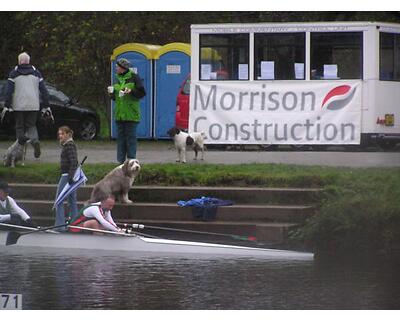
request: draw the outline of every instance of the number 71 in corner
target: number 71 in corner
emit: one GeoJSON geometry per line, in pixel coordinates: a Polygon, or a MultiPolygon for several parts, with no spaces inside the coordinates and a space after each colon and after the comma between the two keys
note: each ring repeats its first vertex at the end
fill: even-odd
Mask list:
{"type": "Polygon", "coordinates": [[[2,293],[0,293],[0,310],[22,310],[22,294],[2,293]]]}

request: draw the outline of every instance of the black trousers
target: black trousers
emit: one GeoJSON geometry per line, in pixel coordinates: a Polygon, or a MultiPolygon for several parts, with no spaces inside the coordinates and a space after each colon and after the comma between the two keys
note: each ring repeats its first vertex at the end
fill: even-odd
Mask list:
{"type": "Polygon", "coordinates": [[[39,142],[39,138],[37,129],[36,124],[38,116],[38,111],[14,111],[15,122],[16,128],[16,139],[26,136],[30,139],[32,144],[39,142]]]}

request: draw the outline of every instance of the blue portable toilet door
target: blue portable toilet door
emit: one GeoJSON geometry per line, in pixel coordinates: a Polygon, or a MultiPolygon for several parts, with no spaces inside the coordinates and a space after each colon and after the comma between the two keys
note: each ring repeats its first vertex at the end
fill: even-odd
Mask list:
{"type": "Polygon", "coordinates": [[[176,51],[171,51],[161,56],[160,59],[156,60],[156,97],[154,115],[155,124],[154,125],[155,137],[159,139],[168,138],[167,132],[171,127],[175,126],[176,100],[180,86],[190,71],[190,56],[182,52],[176,51]]]}
{"type": "MultiPolygon", "coordinates": [[[[137,138],[148,139],[152,137],[152,75],[152,60],[148,60],[145,56],[139,53],[135,52],[125,52],[117,57],[112,64],[113,71],[112,72],[113,77],[113,81],[115,81],[115,65],[117,60],[121,58],[125,58],[129,60],[133,68],[138,74],[142,80],[146,92],[146,96],[140,100],[141,116],[141,120],[137,128],[137,138]]],[[[117,131],[114,119],[113,120],[113,111],[112,115],[111,138],[117,138],[117,131]]],[[[112,112],[114,109],[114,101],[112,101],[112,112]]]]}

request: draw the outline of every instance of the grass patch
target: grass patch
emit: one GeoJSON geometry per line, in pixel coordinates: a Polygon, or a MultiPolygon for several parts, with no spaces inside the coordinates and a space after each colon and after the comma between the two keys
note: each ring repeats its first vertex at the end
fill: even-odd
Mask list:
{"type": "MultiPolygon", "coordinates": [[[[333,169],[320,167],[309,167],[273,164],[218,165],[206,164],[187,164],[183,166],[179,164],[148,164],[142,165],[142,169],[136,183],[144,185],[207,186],[239,186],[244,187],[249,186],[272,187],[321,187],[325,185],[336,175],[341,171],[333,169]]],[[[52,163],[42,164],[29,164],[24,167],[8,168],[0,167],[0,177],[10,182],[57,183],[59,178],[59,165],[52,163]]],[[[89,180],[88,184],[94,184],[98,181],[116,165],[114,164],[84,164],[84,170],[89,180]]]]}
{"type": "Polygon", "coordinates": [[[314,252],[343,255],[367,255],[371,253],[381,253],[387,256],[395,256],[400,257],[400,169],[370,169],[342,170],[324,185],[324,191],[319,212],[308,220],[304,226],[290,236],[296,241],[302,241],[314,248],[314,252]]]}

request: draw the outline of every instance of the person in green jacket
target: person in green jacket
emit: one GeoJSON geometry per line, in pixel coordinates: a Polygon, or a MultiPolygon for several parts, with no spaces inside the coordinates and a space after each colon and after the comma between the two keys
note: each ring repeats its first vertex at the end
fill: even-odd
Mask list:
{"type": "Polygon", "coordinates": [[[140,108],[140,99],[144,97],[146,93],[141,79],[133,70],[129,61],[124,58],[119,58],[116,63],[116,77],[113,85],[108,87],[108,92],[111,99],[115,100],[114,117],[117,127],[117,160],[121,165],[127,159],[136,159],[137,141],[136,133],[137,127],[141,119],[140,108]]]}

